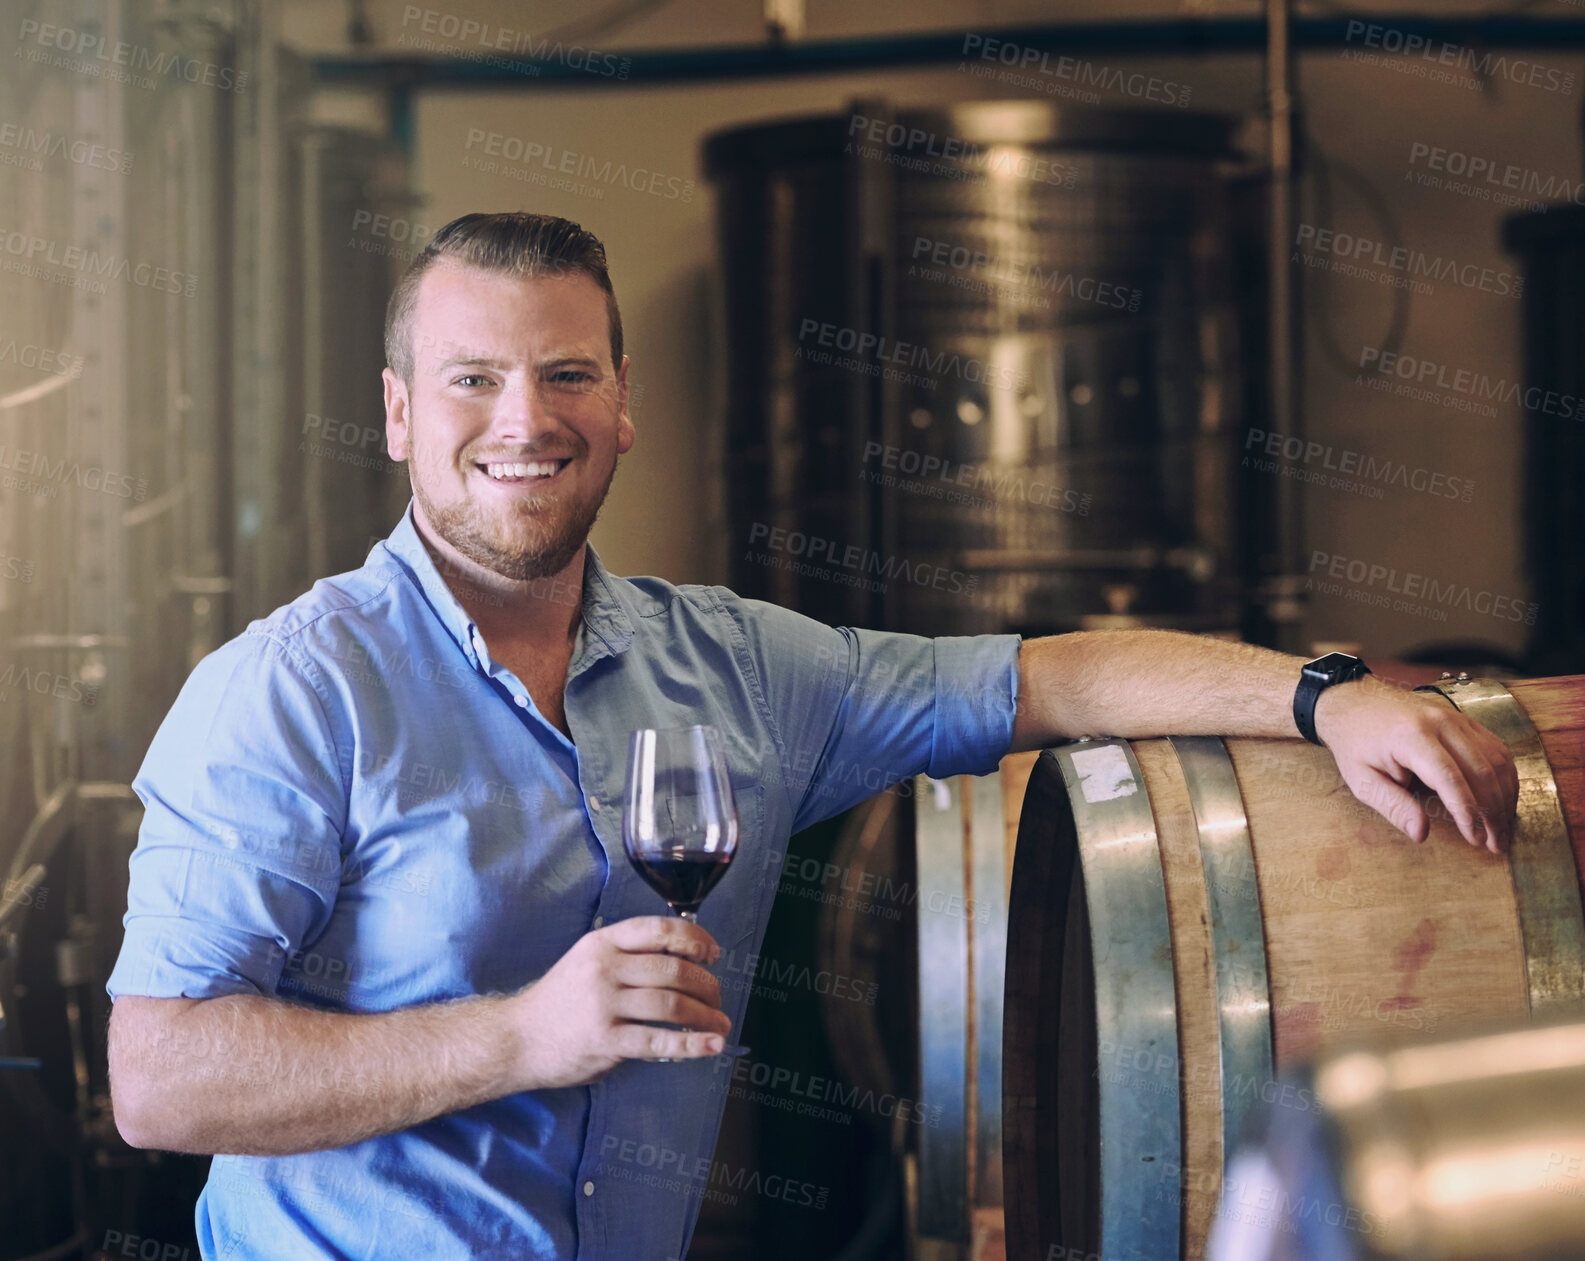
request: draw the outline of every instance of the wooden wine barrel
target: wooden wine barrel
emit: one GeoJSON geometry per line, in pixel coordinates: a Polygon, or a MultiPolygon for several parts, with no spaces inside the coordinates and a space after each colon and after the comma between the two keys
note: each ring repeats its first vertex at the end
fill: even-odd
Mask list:
{"type": "Polygon", "coordinates": [[[1026,753],[1004,758],[998,775],[935,781],[920,777],[914,788],[920,1099],[928,1107],[927,1124],[919,1126],[908,1180],[913,1256],[919,1261],[1001,1261],[1006,1255],[1003,1235],[1002,1063],[1005,962],[1009,952],[1007,900],[1022,803],[1038,754],[1026,753]]]}
{"type": "MultiPolygon", "coordinates": [[[[1007,916],[1003,1023],[1002,1168],[1008,1257],[1026,1259],[1145,1261],[1201,1257],[1222,1183],[1223,1159],[1250,1110],[1284,1091],[1276,1072],[1290,1062],[1363,1041],[1386,1045],[1526,1018],[1585,1016],[1585,932],[1579,882],[1585,838],[1585,676],[1510,683],[1446,679],[1437,689],[1511,744],[1521,775],[1519,819],[1511,855],[1495,856],[1467,845],[1437,802],[1429,840],[1417,847],[1351,796],[1327,750],[1300,741],[1200,738],[1082,741],[1041,753],[1021,807],[1007,916]]],[[[927,1047],[936,1012],[921,1011],[927,1047]]]]}

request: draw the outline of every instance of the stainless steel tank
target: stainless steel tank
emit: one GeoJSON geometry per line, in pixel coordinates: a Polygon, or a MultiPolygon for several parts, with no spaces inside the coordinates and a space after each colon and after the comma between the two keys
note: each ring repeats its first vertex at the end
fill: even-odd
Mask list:
{"type": "Polygon", "coordinates": [[[1537,615],[1525,654],[1529,672],[1543,674],[1585,671],[1585,499],[1578,491],[1579,471],[1585,462],[1585,366],[1579,352],[1585,332],[1585,304],[1580,297],[1585,276],[1585,206],[1555,205],[1507,219],[1503,227],[1505,247],[1522,260],[1525,276],[1523,321],[1526,400],[1523,416],[1523,507],[1525,568],[1535,594],[1537,615]]]}
{"type": "MultiPolygon", "coordinates": [[[[416,249],[405,153],[375,134],[313,123],[306,66],[280,47],[275,6],[151,14],[116,1],[95,10],[105,47],[162,48],[180,64],[216,67],[247,88],[231,92],[173,74],[154,85],[88,74],[24,55],[0,82],[0,114],[14,129],[0,174],[6,257],[31,256],[45,265],[0,269],[0,817],[0,1047],[0,1219],[18,1256],[84,1252],[107,1224],[128,1237],[187,1239],[204,1163],[190,1156],[130,1154],[112,1124],[105,1059],[106,979],[117,956],[141,805],[127,785],[195,661],[320,577],[361,564],[372,538],[386,535],[407,499],[406,470],[385,458],[379,383],[384,305],[397,272],[416,249]]],[[[36,18],[66,30],[82,14],[55,0],[32,7],[36,18]]]]}
{"type": "Polygon", "coordinates": [[[901,113],[860,101],[846,114],[732,130],[708,141],[705,164],[716,184],[730,346],[727,442],[735,588],[835,622],[892,626],[930,634],[1058,630],[1136,621],[1205,630],[1237,627],[1240,618],[1234,444],[1245,391],[1228,175],[1235,161],[1230,118],[1185,112],[1072,110],[1034,102],[989,102],[901,113]]]}

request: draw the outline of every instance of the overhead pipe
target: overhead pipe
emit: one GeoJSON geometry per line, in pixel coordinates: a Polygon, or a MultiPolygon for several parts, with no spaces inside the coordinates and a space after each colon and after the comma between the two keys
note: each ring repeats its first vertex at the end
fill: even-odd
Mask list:
{"type": "MultiPolygon", "coordinates": [[[[1020,62],[1028,54],[1142,56],[1270,53],[1270,8],[1265,16],[1062,23],[975,30],[940,31],[864,38],[608,52],[621,64],[621,75],[593,72],[573,51],[590,52],[587,45],[529,43],[518,53],[458,45],[456,55],[317,57],[309,65],[320,83],[358,83],[404,90],[419,88],[565,90],[569,88],[626,89],[676,83],[859,72],[957,62],[995,50],[1016,49],[1020,62]],[[523,73],[523,62],[532,62],[533,74],[523,73]],[[560,47],[560,55],[547,55],[548,47],[560,47]],[[473,56],[487,52],[494,64],[473,56]]],[[[1501,15],[1381,14],[1295,18],[1285,23],[1290,53],[1364,46],[1365,26],[1397,34],[1418,48],[1445,44],[1496,51],[1544,48],[1554,51],[1585,49],[1585,19],[1501,15]]]]}

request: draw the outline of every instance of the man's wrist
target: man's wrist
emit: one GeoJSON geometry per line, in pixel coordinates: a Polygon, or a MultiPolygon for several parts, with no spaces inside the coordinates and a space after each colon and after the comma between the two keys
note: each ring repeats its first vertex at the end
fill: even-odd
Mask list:
{"type": "Polygon", "coordinates": [[[1320,693],[1314,706],[1313,723],[1318,741],[1323,747],[1331,748],[1332,740],[1328,738],[1328,733],[1334,726],[1333,719],[1346,710],[1350,699],[1359,696],[1370,676],[1362,676],[1361,678],[1329,687],[1320,693]]]}
{"type": "Polygon", "coordinates": [[[1329,690],[1370,675],[1369,669],[1359,657],[1334,651],[1302,664],[1291,705],[1293,721],[1300,736],[1313,743],[1326,745],[1315,724],[1315,713],[1321,697],[1329,690]]]}
{"type": "Polygon", "coordinates": [[[482,1027],[479,1031],[482,1043],[492,1049],[488,1056],[495,1068],[493,1084],[489,1087],[491,1099],[536,1088],[540,1084],[533,1079],[532,1066],[533,1054],[528,1045],[523,999],[528,987],[513,993],[486,995],[481,1005],[482,1027]]]}

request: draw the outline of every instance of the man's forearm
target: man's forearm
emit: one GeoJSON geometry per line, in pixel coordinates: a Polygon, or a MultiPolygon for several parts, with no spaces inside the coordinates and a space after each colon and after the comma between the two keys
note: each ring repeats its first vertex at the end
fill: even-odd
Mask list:
{"type": "Polygon", "coordinates": [[[235,995],[161,1009],[166,1000],[121,998],[112,1014],[111,1069],[117,1120],[139,1146],[203,1153],[278,1155],[337,1148],[507,1094],[514,1047],[503,998],[477,998],[368,1015],[325,1012],[258,996],[235,995]]]}
{"type": "Polygon", "coordinates": [[[1025,641],[1019,652],[1020,687],[1011,751],[1033,750],[1062,739],[1087,735],[1135,738],[1168,734],[1297,737],[1291,703],[1304,659],[1242,643],[1161,630],[1143,629],[1073,633],[1025,641]]]}
{"type": "MultiPolygon", "coordinates": [[[[1024,642],[1020,647],[1018,700],[1010,752],[1022,752],[1078,736],[1152,737],[1166,735],[1299,736],[1291,711],[1304,659],[1245,644],[1160,630],[1073,633],[1024,642]]],[[[1423,803],[1413,793],[1418,784],[1435,792],[1449,809],[1465,840],[1501,853],[1510,839],[1518,793],[1517,771],[1511,750],[1478,722],[1445,703],[1369,676],[1323,689],[1314,704],[1315,735],[1332,751],[1349,790],[1415,841],[1424,840],[1431,826],[1423,803]]]]}

